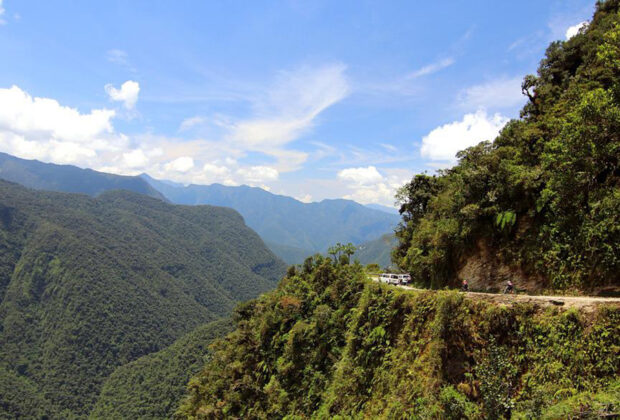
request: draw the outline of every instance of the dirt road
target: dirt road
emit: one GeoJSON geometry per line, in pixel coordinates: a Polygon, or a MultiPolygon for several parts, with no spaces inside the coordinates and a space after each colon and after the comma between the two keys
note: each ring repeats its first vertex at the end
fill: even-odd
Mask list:
{"type": "MultiPolygon", "coordinates": [[[[620,305],[620,298],[616,298],[581,296],[541,296],[518,294],[504,294],[476,292],[465,292],[466,296],[473,299],[478,299],[490,301],[502,304],[525,303],[529,303],[538,304],[542,306],[555,306],[565,308],[576,308],[584,310],[588,310],[592,309],[598,305],[605,304],[620,305]]],[[[419,291],[427,291],[427,289],[420,289],[409,286],[401,285],[395,285],[392,287],[398,287],[406,290],[419,291]]],[[[371,275],[371,280],[378,282],[378,277],[371,275]]]]}

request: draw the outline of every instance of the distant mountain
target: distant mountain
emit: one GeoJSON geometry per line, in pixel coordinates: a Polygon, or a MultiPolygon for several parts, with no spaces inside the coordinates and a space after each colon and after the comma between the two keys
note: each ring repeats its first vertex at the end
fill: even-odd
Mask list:
{"type": "Polygon", "coordinates": [[[365,206],[372,209],[381,211],[392,214],[399,215],[399,210],[393,207],[391,207],[372,203],[374,204],[366,204],[365,206]]]}
{"type": "Polygon", "coordinates": [[[374,240],[366,242],[357,246],[357,252],[354,254],[353,258],[358,260],[365,265],[373,263],[379,264],[378,265],[383,268],[392,266],[391,257],[391,252],[398,242],[394,234],[386,234],[374,240]]]}
{"type": "Polygon", "coordinates": [[[0,178],[8,181],[15,182],[33,189],[79,193],[95,196],[105,191],[122,189],[143,194],[164,200],[164,197],[147,182],[139,176],[123,176],[100,172],[89,169],[83,169],[70,165],[60,165],[31,160],[22,159],[0,152],[0,178]]]}
{"type": "Polygon", "coordinates": [[[285,262],[290,265],[301,264],[307,257],[311,256],[316,253],[316,251],[305,249],[284,245],[268,242],[266,242],[267,247],[275,254],[279,257],[285,262]]]}
{"type": "Polygon", "coordinates": [[[125,191],[108,192],[93,198],[78,194],[36,191],[4,181],[0,183],[0,417],[40,418],[44,414],[49,418],[87,417],[105,380],[117,367],[164,348],[198,326],[229,314],[237,302],[247,300],[273,288],[285,269],[284,265],[244,223],[240,215],[232,209],[208,206],[177,206],[143,195],[125,191]]]}
{"type": "Polygon", "coordinates": [[[180,186],[156,180],[146,175],[142,175],[150,184],[172,202],[179,204],[207,204],[230,207],[238,211],[244,218],[247,224],[255,230],[267,243],[316,252],[323,252],[330,246],[337,242],[362,243],[376,238],[385,233],[393,230],[400,220],[400,216],[369,208],[350,200],[326,200],[316,203],[303,203],[290,197],[273,194],[262,189],[248,186],[231,187],[218,184],[180,186]]]}

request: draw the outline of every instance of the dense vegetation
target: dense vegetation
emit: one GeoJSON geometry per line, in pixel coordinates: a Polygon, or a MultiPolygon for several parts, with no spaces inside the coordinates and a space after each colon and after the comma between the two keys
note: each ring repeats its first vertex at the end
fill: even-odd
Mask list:
{"type": "Polygon", "coordinates": [[[89,169],[83,169],[70,165],[59,165],[31,160],[22,159],[0,152],[0,178],[8,181],[15,182],[30,188],[44,190],[81,193],[95,196],[109,190],[127,190],[157,198],[164,199],[162,195],[143,179],[136,176],[123,176],[100,172],[89,169]]]}
{"type": "Polygon", "coordinates": [[[590,315],[573,310],[543,309],[528,305],[503,306],[467,298],[455,292],[410,292],[368,281],[361,265],[346,265],[321,256],[308,260],[297,270],[291,268],[276,290],[238,307],[235,314],[236,330],[214,344],[212,358],[189,384],[189,394],[176,415],[180,418],[445,418],[535,418],[568,418],[570,413],[598,412],[609,413],[620,409],[620,386],[617,375],[620,365],[620,311],[618,307],[602,307],[590,315]]]}
{"type": "Polygon", "coordinates": [[[282,258],[291,261],[298,256],[300,250],[307,250],[306,256],[319,252],[325,252],[329,246],[337,242],[358,244],[375,239],[386,233],[392,232],[400,220],[399,216],[370,208],[349,200],[325,200],[313,203],[303,203],[290,197],[273,194],[263,189],[245,186],[232,187],[216,184],[207,186],[197,185],[182,186],[155,180],[147,176],[143,175],[146,180],[172,202],[179,204],[207,204],[230,207],[238,211],[244,218],[249,227],[253,229],[268,243],[276,245],[271,250],[282,251],[282,258]]]}
{"type": "Polygon", "coordinates": [[[596,12],[590,24],[569,40],[551,43],[540,65],[537,76],[526,76],[522,90],[530,99],[522,110],[520,119],[509,122],[494,142],[484,142],[459,153],[459,164],[434,176],[418,175],[399,191],[403,221],[396,234],[400,242],[393,254],[399,265],[412,273],[417,281],[428,286],[441,287],[457,281],[457,273],[470,257],[480,251],[490,250],[485,264],[502,264],[523,269],[527,277],[541,279],[545,287],[585,289],[620,285],[620,22],[619,0],[598,1],[596,12]]]}
{"type": "Polygon", "coordinates": [[[223,337],[232,330],[232,323],[228,318],[203,325],[177,340],[170,346],[158,352],[147,355],[117,369],[106,381],[90,417],[96,419],[136,419],[140,418],[157,419],[169,419],[174,413],[185,393],[185,386],[190,377],[198,373],[208,359],[208,347],[214,339],[223,337]]]}
{"type": "Polygon", "coordinates": [[[25,417],[44,413],[50,418],[67,418],[86,415],[92,407],[104,381],[117,367],[168,346],[176,339],[200,325],[228,315],[237,302],[246,300],[273,288],[285,269],[285,265],[271,253],[256,234],[244,225],[242,218],[234,210],[207,206],[176,206],[143,195],[122,191],[105,193],[96,198],[75,194],[35,191],[0,180],[0,358],[0,414],[9,417],[25,417]]]}

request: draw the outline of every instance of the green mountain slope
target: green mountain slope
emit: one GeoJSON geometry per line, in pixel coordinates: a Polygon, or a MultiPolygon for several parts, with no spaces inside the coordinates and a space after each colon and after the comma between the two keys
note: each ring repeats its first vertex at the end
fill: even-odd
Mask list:
{"type": "Polygon", "coordinates": [[[30,160],[21,159],[4,153],[0,153],[0,179],[18,183],[27,187],[42,190],[82,193],[94,196],[106,191],[124,189],[161,199],[165,198],[143,179],[135,176],[123,176],[104,173],[88,169],[83,169],[70,165],[59,165],[30,160]]]}
{"type": "Polygon", "coordinates": [[[232,330],[232,323],[228,318],[206,324],[185,335],[163,350],[142,357],[115,370],[106,381],[90,417],[94,419],[138,418],[159,419],[170,419],[186,390],[185,383],[202,368],[208,357],[208,347],[214,339],[223,337],[232,330]]]}
{"type": "Polygon", "coordinates": [[[244,218],[247,224],[252,228],[267,242],[283,246],[318,252],[325,252],[327,248],[335,243],[361,243],[374,239],[387,232],[393,231],[400,218],[396,215],[369,208],[349,200],[324,200],[318,203],[303,203],[290,197],[273,194],[262,189],[246,186],[232,187],[216,184],[207,186],[197,185],[182,186],[155,180],[143,174],[146,180],[172,202],[179,204],[207,204],[230,207],[238,211],[244,218]]]}
{"type": "Polygon", "coordinates": [[[301,264],[307,257],[312,255],[315,253],[314,251],[285,245],[268,242],[266,244],[270,250],[284,261],[289,265],[301,264]]]}
{"type": "Polygon", "coordinates": [[[200,325],[228,314],[235,304],[273,288],[286,266],[265,247],[258,235],[244,225],[242,218],[234,210],[207,206],[175,206],[153,198],[125,191],[105,193],[96,198],[75,194],[35,191],[0,180],[0,372],[25,390],[36,389],[37,395],[20,400],[6,400],[10,395],[0,394],[0,407],[13,407],[9,417],[42,410],[54,419],[89,413],[106,377],[118,367],[169,345],[176,339],[200,325]],[[42,400],[46,403],[44,407],[33,406],[42,400]]]}
{"type": "Polygon", "coordinates": [[[468,298],[458,292],[408,291],[367,280],[362,266],[335,265],[330,258],[317,257],[297,273],[289,272],[277,289],[237,308],[236,330],[215,344],[212,358],[189,385],[189,394],[178,412],[178,418],[364,418],[407,418],[460,419],[543,418],[559,411],[564,415],[549,418],[570,418],[591,410],[602,415],[616,412],[620,405],[617,373],[620,367],[617,351],[620,345],[620,307],[600,307],[591,313],[553,308],[544,309],[530,304],[499,305],[490,301],[468,298]]]}
{"type": "Polygon", "coordinates": [[[360,263],[365,265],[370,264],[377,264],[383,268],[392,266],[391,257],[392,249],[397,245],[397,240],[393,234],[386,234],[374,240],[366,242],[357,246],[357,250],[352,259],[358,259],[360,263]]]}
{"type": "Polygon", "coordinates": [[[404,220],[397,233],[400,243],[394,257],[401,267],[411,272],[416,282],[435,287],[458,284],[460,278],[468,278],[471,286],[478,288],[495,286],[511,278],[521,288],[585,289],[620,288],[620,59],[620,1],[610,0],[597,2],[597,11],[588,27],[567,41],[557,41],[550,45],[539,67],[537,76],[526,76],[522,90],[530,99],[523,109],[520,119],[509,122],[493,143],[485,142],[460,153],[458,165],[435,176],[418,175],[399,192],[404,220]]]}

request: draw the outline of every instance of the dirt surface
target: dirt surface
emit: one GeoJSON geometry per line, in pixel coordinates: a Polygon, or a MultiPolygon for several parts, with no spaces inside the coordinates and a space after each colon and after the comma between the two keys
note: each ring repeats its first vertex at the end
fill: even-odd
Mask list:
{"type": "MultiPolygon", "coordinates": [[[[500,304],[510,305],[516,303],[529,303],[544,306],[553,306],[563,308],[576,308],[580,310],[589,311],[593,310],[597,305],[606,304],[616,305],[620,306],[620,298],[614,297],[567,296],[540,296],[520,294],[500,294],[476,292],[465,292],[465,295],[469,298],[489,301],[500,304]]],[[[428,289],[420,289],[409,286],[401,285],[395,285],[392,287],[398,287],[402,289],[416,291],[428,291],[428,289]]],[[[372,276],[372,280],[378,282],[378,277],[372,276]]]]}

